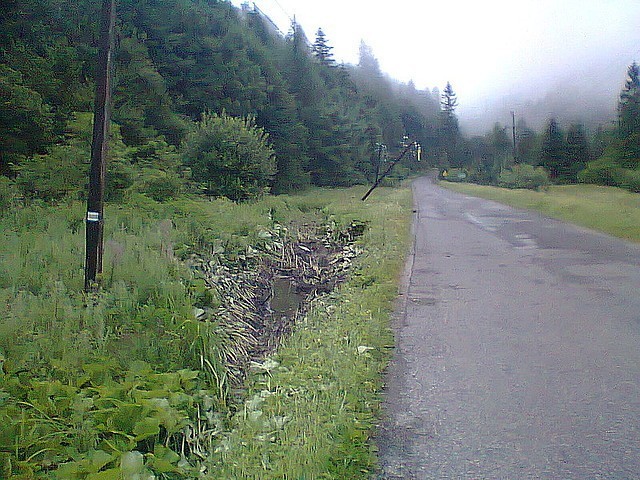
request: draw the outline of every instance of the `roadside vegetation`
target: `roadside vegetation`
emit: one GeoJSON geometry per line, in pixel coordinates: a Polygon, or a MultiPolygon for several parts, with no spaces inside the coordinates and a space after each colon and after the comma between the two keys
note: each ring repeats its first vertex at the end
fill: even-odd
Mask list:
{"type": "MultiPolygon", "coordinates": [[[[511,188],[541,189],[550,184],[563,185],[582,183],[619,187],[636,193],[640,192],[640,66],[634,62],[628,67],[626,81],[620,93],[617,109],[618,119],[615,125],[601,126],[594,131],[589,131],[580,123],[562,125],[554,118],[549,119],[543,131],[537,132],[527,125],[524,112],[516,124],[509,128],[498,123],[485,135],[465,139],[457,132],[443,146],[441,152],[447,156],[440,160],[440,178],[452,182],[467,182],[511,188]],[[513,127],[513,136],[507,135],[513,127]]],[[[448,125],[456,127],[455,117],[452,111],[456,102],[443,101],[444,112],[452,119],[448,125]]],[[[445,90],[444,99],[449,91],[445,90]]]]}
{"type": "Polygon", "coordinates": [[[535,210],[545,215],[556,218],[636,242],[640,242],[640,195],[617,188],[592,185],[576,185],[552,186],[539,191],[520,189],[510,189],[462,183],[441,182],[444,187],[463,193],[493,200],[520,208],[535,210]]]}
{"type": "MultiPolygon", "coordinates": [[[[403,137],[426,144],[439,135],[439,94],[394,81],[383,74],[371,49],[363,43],[359,65],[338,65],[321,28],[312,43],[295,21],[284,36],[257,9],[233,7],[229,2],[184,0],[118,1],[112,120],[108,144],[103,271],[92,294],[84,292],[84,244],[88,165],[90,153],[99,1],[80,0],[64,5],[58,0],[9,1],[0,16],[0,90],[3,100],[0,111],[0,478],[76,480],[212,478],[367,478],[375,466],[375,453],[368,441],[376,413],[381,377],[392,341],[388,323],[399,270],[404,260],[411,207],[410,189],[398,187],[406,176],[421,171],[424,164],[408,157],[383,184],[366,203],[359,201],[385,160],[402,151],[403,137]]],[[[423,157],[435,159],[435,148],[423,157]]]]}
{"type": "Polygon", "coordinates": [[[3,478],[117,479],[135,478],[245,478],[363,478],[374,468],[375,456],[368,441],[376,413],[381,377],[393,340],[387,323],[397,289],[397,277],[407,246],[411,199],[409,188],[379,189],[366,204],[359,200],[363,187],[340,190],[313,190],[301,195],[270,197],[248,204],[180,198],[162,204],[142,195],[133,195],[127,203],[108,206],[102,291],[96,294],[83,294],[83,203],[68,201],[56,206],[37,203],[9,208],[0,219],[0,363],[0,468],[3,478]],[[293,291],[301,292],[288,322],[271,310],[274,276],[290,278],[293,291]],[[286,256],[305,268],[298,275],[293,264],[277,263],[286,256]]]}

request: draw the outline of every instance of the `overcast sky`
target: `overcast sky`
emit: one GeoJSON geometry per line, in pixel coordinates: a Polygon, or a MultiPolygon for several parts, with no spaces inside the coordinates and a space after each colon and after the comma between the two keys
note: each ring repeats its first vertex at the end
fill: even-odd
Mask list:
{"type": "MultiPolygon", "coordinates": [[[[486,103],[507,92],[513,96],[541,97],[553,86],[575,72],[579,75],[593,78],[594,90],[608,89],[609,96],[621,89],[626,68],[633,60],[640,61],[640,0],[458,0],[454,2],[423,0],[401,0],[374,2],[362,0],[255,0],[256,5],[266,13],[287,33],[293,15],[312,41],[319,26],[323,29],[338,61],[357,63],[360,40],[371,46],[383,70],[394,78],[403,81],[413,80],[419,88],[443,87],[449,80],[458,94],[461,114],[483,108],[486,103]],[[610,86],[594,84],[612,81],[618,84],[610,86]]],[[[233,0],[238,6],[243,0],[233,0]]]]}

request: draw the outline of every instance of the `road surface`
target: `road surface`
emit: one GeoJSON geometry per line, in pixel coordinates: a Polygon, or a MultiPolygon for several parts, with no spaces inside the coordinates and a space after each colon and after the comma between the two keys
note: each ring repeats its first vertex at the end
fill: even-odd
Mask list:
{"type": "Polygon", "coordinates": [[[398,314],[395,357],[388,373],[383,420],[377,438],[382,466],[381,479],[531,479],[640,479],[640,246],[496,203],[446,191],[425,178],[413,184],[416,208],[414,252],[409,262],[403,305],[398,314]]]}

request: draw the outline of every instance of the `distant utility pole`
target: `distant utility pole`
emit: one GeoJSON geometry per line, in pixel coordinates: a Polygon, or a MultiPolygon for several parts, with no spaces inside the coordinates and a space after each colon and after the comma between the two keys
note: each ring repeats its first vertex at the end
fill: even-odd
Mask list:
{"type": "Polygon", "coordinates": [[[97,275],[102,273],[103,241],[103,231],[104,223],[103,214],[107,147],[110,117],[112,76],[112,54],[114,42],[115,0],[103,0],[96,80],[96,93],[94,111],[93,137],[91,151],[91,163],[89,177],[89,187],[87,205],[86,228],[85,291],[90,291],[95,287],[97,275]]]}
{"type": "Polygon", "coordinates": [[[386,145],[385,145],[381,143],[377,143],[377,154],[378,152],[377,159],[375,175],[375,182],[377,182],[379,177],[382,158],[382,152],[387,148],[386,145]]]}
{"type": "Polygon", "coordinates": [[[513,157],[514,163],[517,163],[517,153],[516,132],[515,112],[511,110],[512,117],[512,125],[513,145],[513,157]]]}

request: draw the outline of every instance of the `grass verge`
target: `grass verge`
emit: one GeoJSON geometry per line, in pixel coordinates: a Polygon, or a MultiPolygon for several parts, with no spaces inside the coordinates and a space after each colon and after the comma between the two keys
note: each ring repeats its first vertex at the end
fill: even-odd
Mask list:
{"type": "Polygon", "coordinates": [[[592,185],[577,185],[553,186],[543,191],[537,191],[518,189],[508,189],[463,183],[441,182],[442,186],[461,193],[488,199],[520,208],[535,210],[545,215],[606,233],[621,238],[640,243],[640,195],[617,188],[592,185]]]}
{"type": "Polygon", "coordinates": [[[377,407],[381,377],[392,343],[389,318],[407,245],[411,206],[411,190],[379,188],[366,204],[359,200],[364,188],[313,190],[299,195],[268,197],[256,203],[237,205],[221,199],[212,202],[182,198],[161,205],[140,195],[124,205],[107,206],[103,290],[89,297],[83,293],[83,204],[16,206],[0,218],[0,478],[66,479],[149,478],[213,478],[367,478],[376,461],[368,440],[377,407]],[[223,291],[208,288],[187,263],[196,254],[205,255],[222,268],[250,268],[267,244],[279,241],[277,227],[311,224],[338,232],[355,221],[368,225],[363,236],[351,247],[362,251],[353,262],[348,282],[330,294],[319,297],[276,356],[254,366],[247,388],[248,400],[235,405],[227,404],[227,386],[215,381],[227,374],[221,352],[233,350],[238,332],[227,331],[216,314],[223,291]],[[214,311],[212,319],[193,318],[197,309],[214,311]]]}
{"type": "Polygon", "coordinates": [[[210,470],[218,478],[351,479],[369,478],[375,467],[375,453],[369,439],[380,400],[381,376],[388,361],[393,343],[389,320],[397,290],[397,281],[408,249],[411,199],[410,189],[381,189],[366,203],[360,202],[358,189],[322,192],[316,200],[342,221],[356,219],[368,222],[369,227],[360,244],[363,252],[348,282],[329,296],[317,300],[310,313],[276,355],[254,368],[248,400],[235,419],[235,428],[210,459],[210,470]]]}

